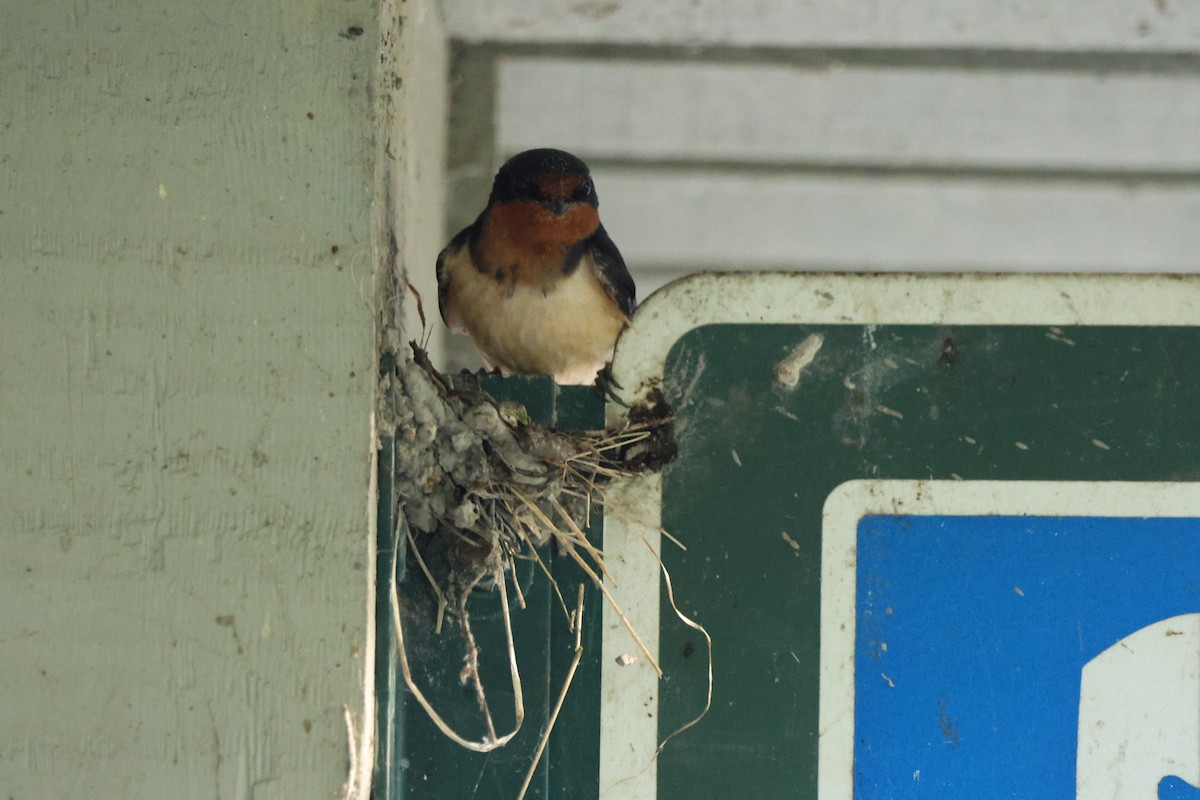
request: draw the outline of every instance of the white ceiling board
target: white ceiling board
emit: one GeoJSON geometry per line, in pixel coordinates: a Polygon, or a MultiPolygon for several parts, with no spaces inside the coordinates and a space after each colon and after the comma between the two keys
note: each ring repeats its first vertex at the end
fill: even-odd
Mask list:
{"type": "Polygon", "coordinates": [[[1187,0],[1006,0],[1002,2],[966,2],[946,0],[711,0],[443,0],[449,35],[471,41],[601,42],[608,43],[749,47],[974,48],[1052,51],[1109,50],[1135,52],[1196,51],[1200,44],[1200,4],[1187,0]]]}
{"type": "Polygon", "coordinates": [[[702,160],[847,165],[968,167],[1067,170],[1200,172],[1200,75],[1133,73],[1109,75],[1067,72],[999,71],[879,67],[804,69],[791,66],[530,58],[502,58],[499,67],[496,146],[503,155],[550,144],[582,155],[629,159],[702,160]]]}
{"type": "Polygon", "coordinates": [[[935,270],[1196,271],[1200,265],[1200,185],[1143,184],[1140,188],[1093,181],[966,181],[921,177],[832,176],[799,174],[759,175],[617,169],[595,170],[604,222],[636,274],[640,264],[683,273],[701,266],[712,268],[935,270]]]}

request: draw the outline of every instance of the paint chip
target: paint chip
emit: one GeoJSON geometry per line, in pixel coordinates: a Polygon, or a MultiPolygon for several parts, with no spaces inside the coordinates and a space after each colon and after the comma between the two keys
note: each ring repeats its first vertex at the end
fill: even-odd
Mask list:
{"type": "Polygon", "coordinates": [[[736,450],[731,449],[731,455],[734,462],[739,467],[743,466],[739,456],[736,450]]]}
{"type": "Polygon", "coordinates": [[[1025,443],[1019,441],[1014,443],[1017,448],[1024,451],[1028,451],[1030,446],[1025,443]]]}
{"type": "Polygon", "coordinates": [[[1015,593],[1020,597],[1024,597],[1025,595],[1023,591],[1020,587],[1014,586],[1013,588],[1015,593]]]}
{"type": "Polygon", "coordinates": [[[895,684],[885,673],[880,673],[881,676],[890,688],[895,688],[895,684]]]}
{"type": "Polygon", "coordinates": [[[1107,451],[1111,449],[1109,445],[1102,441],[1098,439],[1092,439],[1091,443],[1098,448],[1107,451]]]}
{"type": "Polygon", "coordinates": [[[637,658],[630,654],[626,653],[620,655],[615,658],[615,662],[618,666],[625,667],[636,663],[637,658]]]}
{"type": "Polygon", "coordinates": [[[793,550],[798,555],[800,548],[799,542],[792,537],[785,531],[781,531],[781,537],[793,550]]]}
{"type": "Polygon", "coordinates": [[[876,411],[883,414],[891,416],[898,419],[904,419],[903,413],[897,410],[891,408],[881,404],[876,406],[876,411]]]}
{"type": "Polygon", "coordinates": [[[166,199],[167,195],[167,192],[165,188],[165,185],[160,183],[158,186],[158,194],[161,199],[166,199]]]}
{"type": "Polygon", "coordinates": [[[799,421],[800,419],[797,415],[789,411],[782,406],[776,406],[774,409],[775,411],[785,417],[794,421],[799,421]]]}
{"type": "Polygon", "coordinates": [[[812,333],[793,348],[791,353],[774,365],[775,383],[778,388],[793,389],[798,383],[802,373],[813,361],[823,344],[824,338],[822,334],[812,333]]]}
{"type": "Polygon", "coordinates": [[[1063,336],[1063,329],[1055,327],[1051,327],[1045,335],[1048,339],[1061,342],[1069,346],[1075,346],[1075,341],[1067,337],[1063,336]]]}
{"type": "Polygon", "coordinates": [[[971,445],[976,445],[978,441],[969,436],[963,436],[963,441],[971,445]]]}

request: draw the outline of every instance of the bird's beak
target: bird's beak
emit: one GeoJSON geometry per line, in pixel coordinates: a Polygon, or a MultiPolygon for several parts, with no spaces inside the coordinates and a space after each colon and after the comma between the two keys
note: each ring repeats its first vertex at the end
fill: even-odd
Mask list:
{"type": "Polygon", "coordinates": [[[557,216],[561,217],[574,205],[572,202],[561,199],[551,199],[545,202],[545,206],[557,216]]]}

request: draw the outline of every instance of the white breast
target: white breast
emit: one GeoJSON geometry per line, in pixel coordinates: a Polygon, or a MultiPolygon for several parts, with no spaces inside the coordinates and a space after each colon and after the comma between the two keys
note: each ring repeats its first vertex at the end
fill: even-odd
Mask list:
{"type": "Polygon", "coordinates": [[[561,384],[584,384],[593,382],[597,373],[611,358],[616,339],[627,320],[600,284],[588,257],[569,275],[543,287],[502,283],[478,272],[471,264],[464,249],[446,262],[451,280],[448,303],[454,322],[460,321],[487,359],[505,371],[523,374],[551,374],[561,384]]]}

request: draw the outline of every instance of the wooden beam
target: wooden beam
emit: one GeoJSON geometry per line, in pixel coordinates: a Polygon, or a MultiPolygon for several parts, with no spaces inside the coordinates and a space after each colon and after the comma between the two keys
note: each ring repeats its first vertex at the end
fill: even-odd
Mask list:
{"type": "Polygon", "coordinates": [[[1121,74],[879,67],[807,69],[765,64],[720,64],[507,57],[500,59],[496,111],[498,149],[504,155],[551,143],[585,157],[833,166],[919,167],[1200,173],[1200,79],[1192,75],[1144,73],[1121,74]]]}
{"type": "Polygon", "coordinates": [[[1002,3],[911,0],[901,3],[890,0],[767,2],[760,0],[659,0],[650,3],[625,0],[588,0],[566,3],[556,0],[444,0],[447,28],[451,37],[476,42],[597,42],[619,44],[746,47],[967,48],[1049,51],[1196,52],[1200,44],[1200,5],[1182,0],[1068,0],[1052,3],[1041,0],[1008,0],[1002,3]]]}
{"type": "Polygon", "coordinates": [[[1200,186],[1161,184],[1132,186],[1116,182],[1009,180],[948,180],[943,177],[711,173],[621,168],[595,170],[605,224],[637,276],[644,265],[683,273],[697,269],[785,269],[1035,271],[1195,271],[1200,250],[1200,186]]]}

